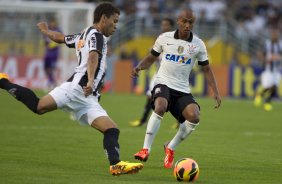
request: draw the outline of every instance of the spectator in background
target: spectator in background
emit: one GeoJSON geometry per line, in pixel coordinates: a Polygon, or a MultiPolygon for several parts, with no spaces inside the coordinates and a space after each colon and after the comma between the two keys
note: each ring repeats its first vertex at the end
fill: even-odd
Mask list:
{"type": "MultiPolygon", "coordinates": [[[[60,51],[59,44],[56,43],[46,36],[44,36],[45,47],[44,64],[44,70],[48,81],[47,82],[47,90],[49,90],[55,87],[56,85],[56,79],[55,74],[57,63],[59,57],[60,51]]],[[[61,32],[59,28],[58,29],[57,21],[55,17],[50,17],[48,21],[48,25],[50,30],[53,31],[61,32]]]]}
{"type": "Polygon", "coordinates": [[[261,84],[263,88],[262,92],[258,92],[254,100],[254,104],[257,108],[261,105],[263,98],[264,100],[264,105],[263,107],[265,111],[269,111],[273,110],[273,108],[271,102],[277,91],[277,88],[280,82],[281,78],[281,76],[280,72],[281,66],[282,42],[280,39],[279,29],[277,28],[272,28],[270,38],[265,41],[264,50],[263,52],[264,70],[261,75],[261,84]]]}
{"type": "MultiPolygon", "coordinates": [[[[139,119],[137,119],[133,121],[129,122],[130,125],[134,127],[136,127],[141,126],[147,122],[148,116],[151,111],[151,103],[152,99],[151,92],[153,90],[155,77],[156,77],[156,73],[155,73],[150,82],[149,88],[146,93],[147,97],[146,103],[144,107],[144,112],[143,110],[142,117],[139,119]]],[[[170,31],[172,31],[174,26],[174,20],[173,20],[169,18],[164,18],[161,23],[161,32],[164,33],[170,31]]],[[[157,61],[157,65],[160,65],[159,61],[158,63],[157,61]]],[[[160,66],[156,67],[159,68],[159,67],[160,66]]],[[[175,124],[178,125],[178,124],[179,123],[175,124]]]]}

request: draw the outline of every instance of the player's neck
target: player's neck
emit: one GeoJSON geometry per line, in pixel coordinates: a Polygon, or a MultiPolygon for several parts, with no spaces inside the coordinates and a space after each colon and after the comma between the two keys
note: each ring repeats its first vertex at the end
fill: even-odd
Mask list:
{"type": "Polygon", "coordinates": [[[183,33],[182,31],[182,34],[179,30],[178,35],[179,39],[186,40],[188,40],[190,36],[190,32],[186,33],[183,33]]]}
{"type": "Polygon", "coordinates": [[[98,24],[93,24],[93,27],[98,31],[101,33],[102,33],[102,30],[100,25],[98,24]]]}

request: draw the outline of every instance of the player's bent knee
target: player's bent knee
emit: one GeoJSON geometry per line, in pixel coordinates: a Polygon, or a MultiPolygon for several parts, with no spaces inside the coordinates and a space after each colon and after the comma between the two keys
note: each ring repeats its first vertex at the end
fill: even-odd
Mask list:
{"type": "Polygon", "coordinates": [[[40,103],[39,101],[37,108],[37,112],[35,112],[39,115],[45,114],[45,113],[50,111],[48,107],[48,105],[47,107],[44,103],[40,103]]]}
{"type": "Polygon", "coordinates": [[[154,112],[159,115],[162,116],[163,116],[166,111],[166,107],[162,106],[159,106],[155,108],[154,112]]]}
{"type": "Polygon", "coordinates": [[[186,119],[190,122],[194,124],[198,124],[200,120],[200,116],[199,113],[193,113],[195,112],[191,113],[192,112],[188,113],[188,117],[186,119]]]}

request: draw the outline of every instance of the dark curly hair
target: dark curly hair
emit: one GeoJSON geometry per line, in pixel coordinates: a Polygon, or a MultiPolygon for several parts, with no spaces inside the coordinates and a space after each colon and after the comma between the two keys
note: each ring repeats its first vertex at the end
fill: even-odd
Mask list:
{"type": "Polygon", "coordinates": [[[111,17],[110,16],[115,14],[116,13],[120,15],[120,10],[111,3],[109,2],[105,2],[101,3],[95,8],[94,13],[94,19],[93,23],[98,23],[100,20],[103,14],[104,15],[107,17],[111,17]]]}

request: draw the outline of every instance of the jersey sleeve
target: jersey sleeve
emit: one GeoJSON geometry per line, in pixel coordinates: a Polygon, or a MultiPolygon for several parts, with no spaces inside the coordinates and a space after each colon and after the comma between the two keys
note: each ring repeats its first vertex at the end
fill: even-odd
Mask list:
{"type": "Polygon", "coordinates": [[[75,43],[78,38],[79,40],[79,38],[81,34],[80,33],[78,34],[70,35],[66,35],[64,39],[65,39],[65,44],[70,48],[75,48],[75,43]]]}
{"type": "Polygon", "coordinates": [[[199,52],[197,56],[198,61],[198,65],[207,65],[209,64],[207,50],[205,45],[203,41],[201,40],[199,48],[199,52]]]}
{"type": "Polygon", "coordinates": [[[158,57],[162,52],[163,50],[163,41],[164,43],[162,35],[160,35],[155,42],[153,47],[151,51],[151,52],[153,55],[158,57]]]}
{"type": "Polygon", "coordinates": [[[104,38],[102,34],[101,33],[97,33],[97,32],[93,34],[90,37],[90,39],[88,43],[89,45],[89,52],[93,51],[97,51],[101,56],[103,47],[104,42],[104,38]]]}

